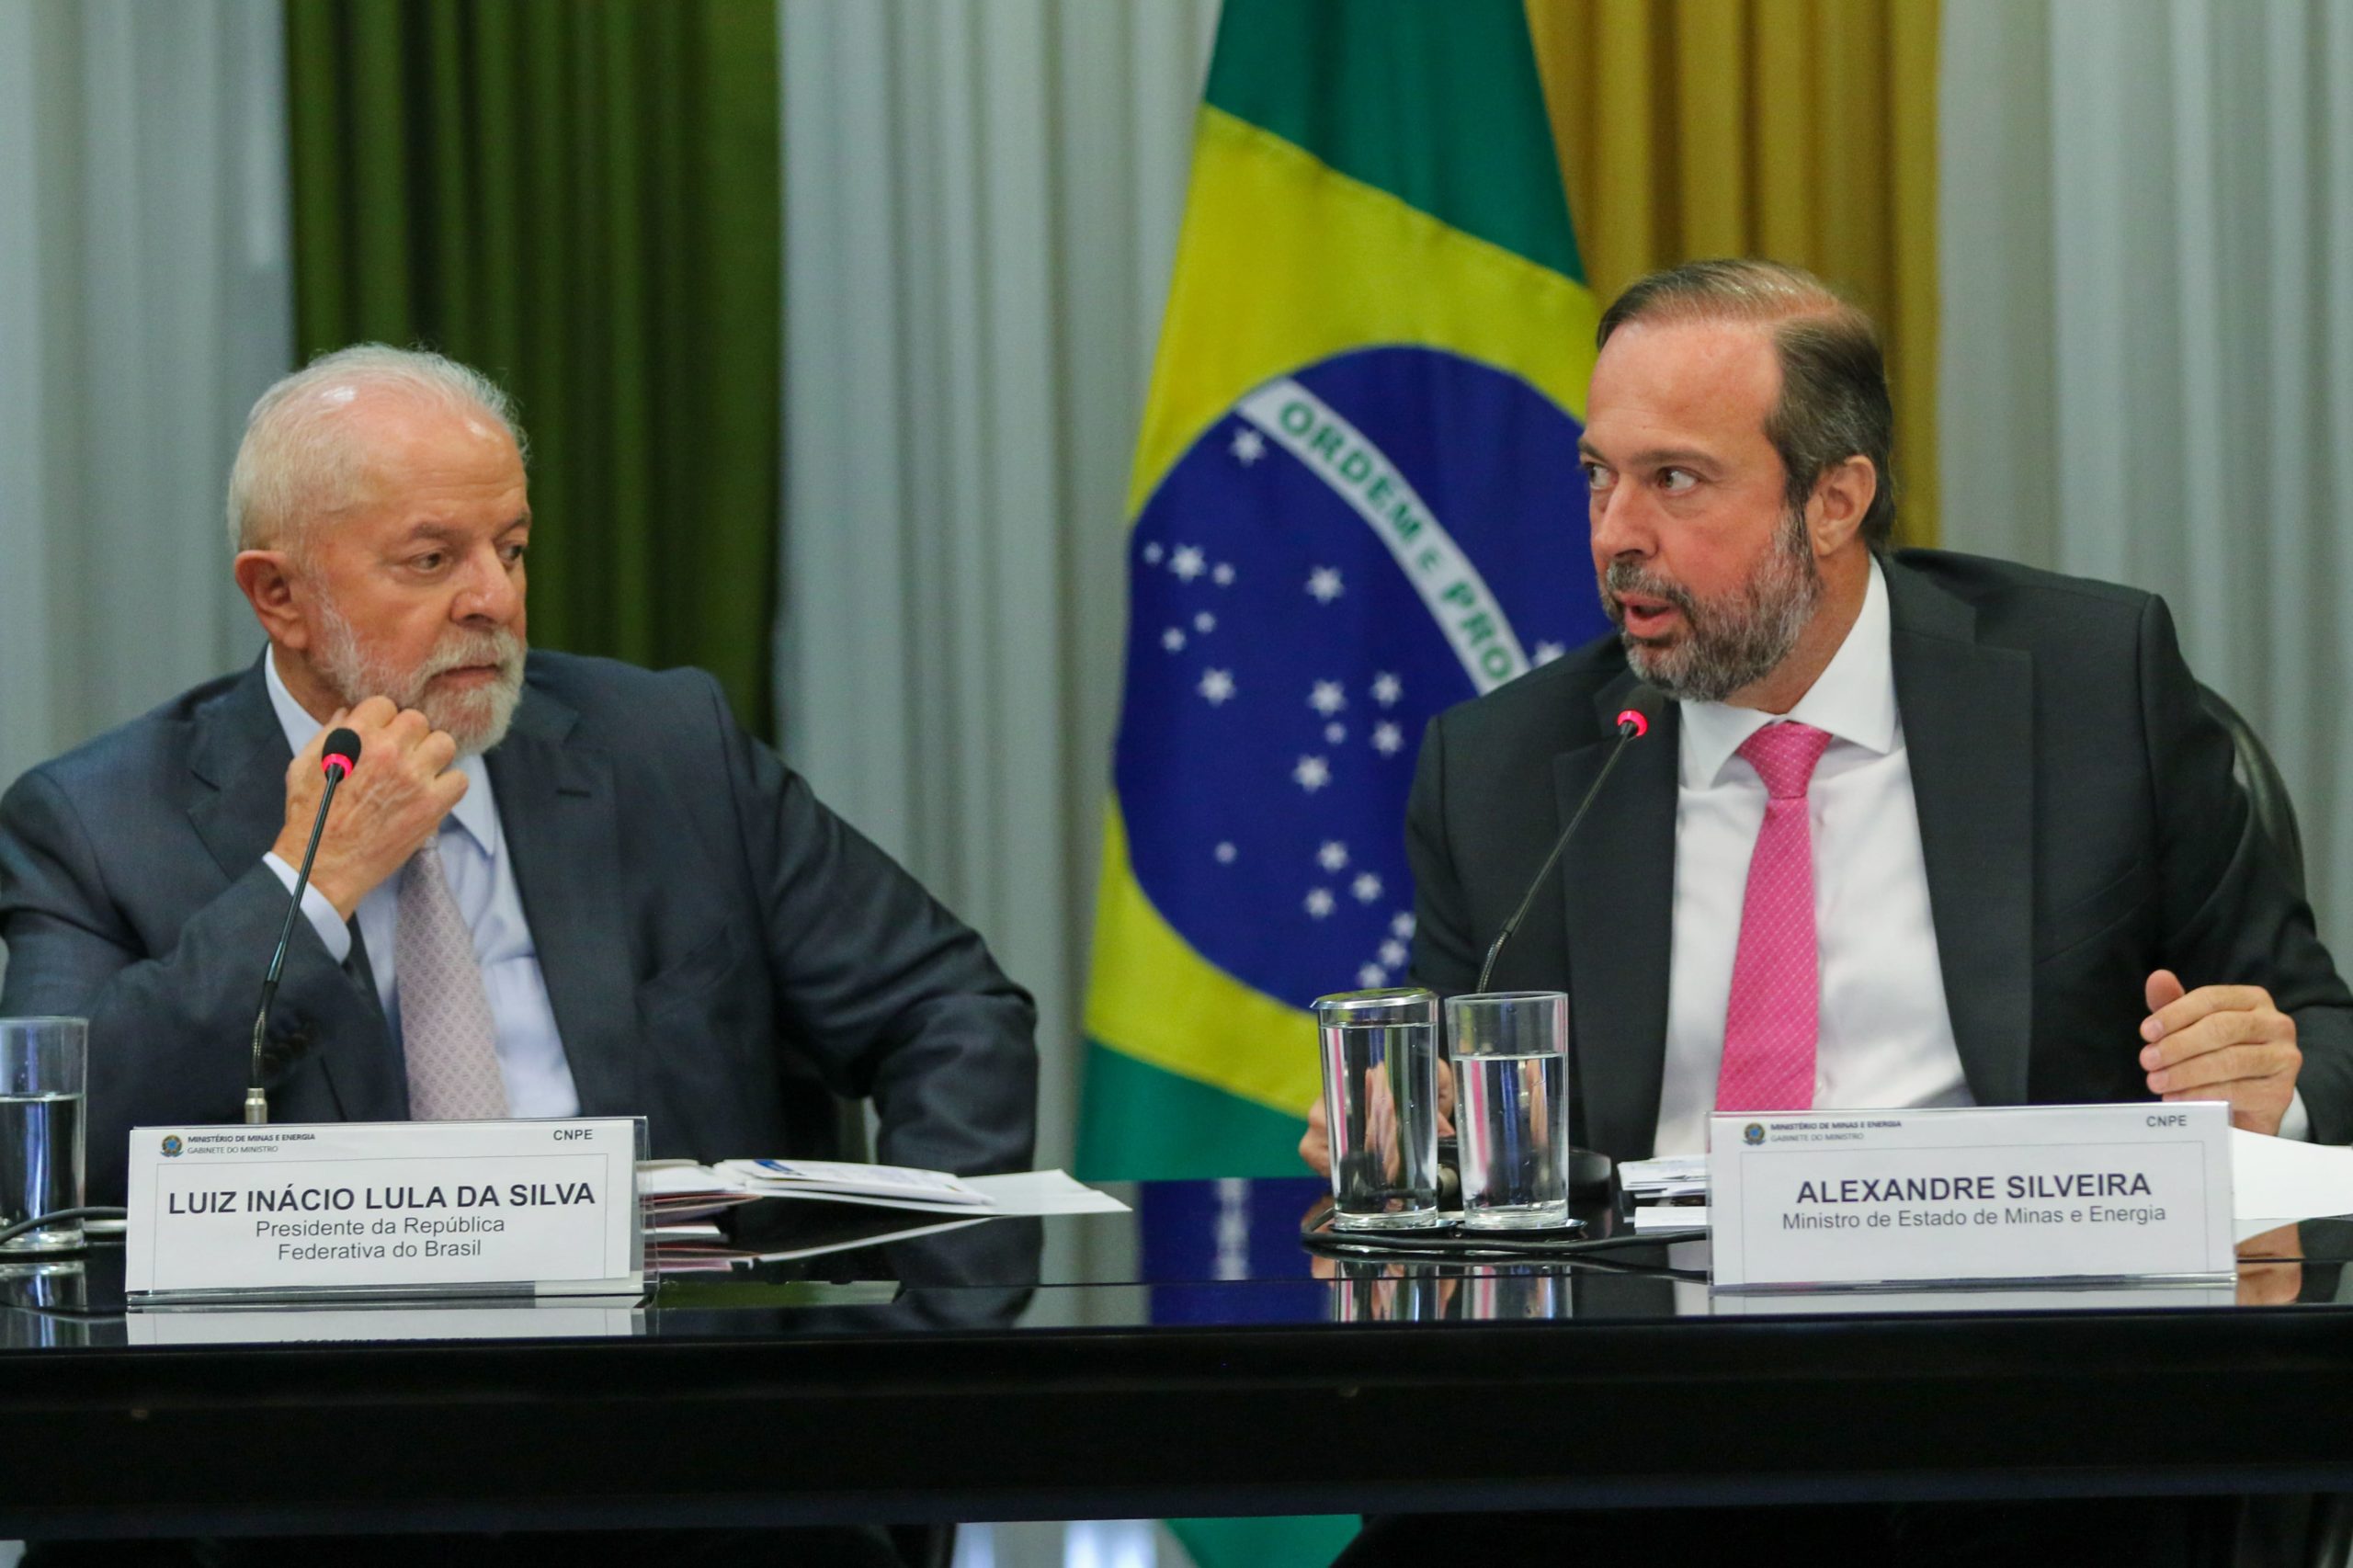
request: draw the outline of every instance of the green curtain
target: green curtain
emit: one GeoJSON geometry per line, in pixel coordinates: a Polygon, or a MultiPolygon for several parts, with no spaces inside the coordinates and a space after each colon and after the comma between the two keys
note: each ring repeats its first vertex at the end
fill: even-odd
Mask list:
{"type": "Polygon", "coordinates": [[[298,348],[303,358],[359,340],[429,346],[490,373],[517,397],[531,448],[530,631],[535,645],[610,655],[650,665],[700,665],[722,679],[740,718],[762,735],[772,732],[770,632],[776,604],[780,424],[780,189],[776,5],[767,0],[286,0],[298,348]]]}

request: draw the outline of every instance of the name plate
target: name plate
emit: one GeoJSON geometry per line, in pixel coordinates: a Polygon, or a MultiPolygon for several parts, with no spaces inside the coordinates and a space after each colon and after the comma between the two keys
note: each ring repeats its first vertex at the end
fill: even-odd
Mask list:
{"type": "Polygon", "coordinates": [[[139,1128],[131,1132],[124,1290],[134,1302],[483,1295],[633,1294],[642,1289],[642,1233],[634,1172],[643,1135],[642,1119],[304,1124],[139,1128]]]}
{"type": "Polygon", "coordinates": [[[1711,1288],[1721,1290],[1950,1285],[2014,1280],[2209,1283],[2234,1274],[2229,1113],[2222,1101],[2090,1106],[1716,1115],[1711,1128],[1711,1288]]]}

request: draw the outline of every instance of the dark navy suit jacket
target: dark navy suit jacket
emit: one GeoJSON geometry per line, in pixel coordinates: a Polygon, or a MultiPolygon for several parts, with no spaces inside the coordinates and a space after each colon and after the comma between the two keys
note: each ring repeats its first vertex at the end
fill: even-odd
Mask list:
{"type": "MultiPolygon", "coordinates": [[[[1946,999],[1967,1085],[1979,1104],[2102,1102],[2150,1097],[2137,1060],[2146,974],[2168,966],[2188,984],[2260,983],[2297,1022],[2304,1061],[2299,1081],[2317,1141],[2353,1142],[2353,994],[2348,994],[2234,778],[2232,742],[2202,707],[2162,600],[2142,592],[1950,553],[1910,551],[1885,562],[1897,702],[1906,742],[1946,999]]],[[[1426,733],[1408,816],[1408,853],[1416,881],[1415,975],[1443,994],[1472,989],[1485,950],[1606,759],[1634,678],[1611,636],[1438,717],[1426,733]]],[[[1677,846],[1679,714],[1671,705],[1664,721],[1633,744],[1561,861],[1561,886],[1540,893],[1489,982],[1495,989],[1560,989],[1570,994],[1579,1140],[1622,1159],[1651,1153],[1663,1076],[1677,846]]]]}
{"type": "MultiPolygon", "coordinates": [[[[610,661],[534,653],[511,733],[485,759],[531,933],[584,1115],[647,1115],[655,1156],[729,1157],[804,1150],[833,1112],[818,1085],[876,1101],[883,1161],[972,1173],[1026,1168],[1031,1156],[1035,1104],[1034,1009],[979,939],[732,720],[715,680],[698,670],[654,673],[610,661]]],[[[260,982],[288,904],[284,887],[262,860],[282,827],[288,749],[257,661],[24,776],[0,800],[0,937],[9,949],[0,1015],[65,1014],[90,1018],[89,1190],[92,1201],[119,1201],[131,1126],[239,1119],[260,982]]],[[[280,1121],[400,1119],[408,1113],[404,1064],[378,1002],[362,944],[340,968],[299,918],[267,1046],[272,1116],[280,1121]]]]}

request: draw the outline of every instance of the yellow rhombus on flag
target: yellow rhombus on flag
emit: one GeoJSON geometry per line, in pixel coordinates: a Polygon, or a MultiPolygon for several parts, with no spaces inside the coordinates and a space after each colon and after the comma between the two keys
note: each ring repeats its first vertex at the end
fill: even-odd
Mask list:
{"type": "Polygon", "coordinates": [[[1587,563],[1576,451],[1597,310],[1582,277],[1525,17],[1518,0],[1228,0],[1199,124],[1188,210],[1131,489],[1131,617],[1124,696],[1096,921],[1079,1166],[1094,1178],[1297,1174],[1296,1140],[1320,1083],[1307,1004],[1324,993],[1407,983],[1414,916],[1401,825],[1423,722],[1606,630],[1587,563]]]}

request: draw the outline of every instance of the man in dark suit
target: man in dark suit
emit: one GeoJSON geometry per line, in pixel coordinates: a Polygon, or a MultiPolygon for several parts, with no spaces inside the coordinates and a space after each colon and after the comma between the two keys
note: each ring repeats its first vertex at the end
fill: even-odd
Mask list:
{"type": "MultiPolygon", "coordinates": [[[[1674,699],[1612,775],[1487,983],[1571,994],[1578,1141],[1620,1158],[1700,1152],[1711,1111],[2224,1097],[2238,1127],[2343,1142],[2353,1137],[2353,1003],[2233,777],[2232,744],[2203,710],[2161,601],[2140,592],[1934,551],[1893,551],[1892,410],[1870,321],[1800,270],[1738,260],[1696,263],[1637,281],[1604,314],[1583,448],[1595,570],[1618,633],[1438,718],[1424,738],[1406,829],[1416,886],[1415,976],[1441,993],[1474,989],[1487,950],[1616,744],[1617,717],[1643,681],[1674,699]]],[[[2229,1535],[2227,1500],[2121,1500],[1382,1519],[1340,1562],[1425,1562],[1433,1540],[1518,1562],[1725,1555],[1759,1539],[1798,1540],[1813,1562],[2199,1562],[2229,1535]]],[[[1319,1108],[1302,1153],[1324,1155],[1319,1108]]]]}
{"type": "Polygon", "coordinates": [[[359,762],[334,802],[267,1042],[268,1098],[278,1120],[644,1113],[655,1154],[711,1158],[788,1151],[831,1120],[823,1086],[876,1101],[881,1159],[970,1173],[1025,1168],[1032,1153],[1034,1009],[971,932],[734,723],[710,676],[525,651],[525,560],[531,527],[520,440],[504,394],[483,377],[439,358],[369,346],[330,356],[279,383],[256,404],[231,482],[235,575],[270,641],[261,659],[19,778],[0,803],[0,934],[10,954],[0,1014],[60,1013],[90,1018],[90,1197],[119,1201],[130,1126],[238,1119],[258,988],[321,794],[320,744],[336,723],[360,736],[359,762]]]}
{"type": "MultiPolygon", "coordinates": [[[[1496,965],[1491,987],[1563,989],[1572,998],[1579,1141],[1621,1158],[1700,1151],[1711,1111],[2225,1097],[2239,1127],[2341,1142],[2353,1139],[2353,1003],[2234,778],[2231,742],[2203,710],[2163,602],[2144,593],[1948,553],[1890,550],[1892,412],[1870,323],[1806,274],[1763,262],[1697,263],[1638,281],[1606,313],[1583,446],[1595,569],[1618,633],[1437,719],[1424,740],[1406,830],[1416,882],[1415,975],[1444,994],[1473,989],[1485,952],[1615,744],[1616,719],[1642,680],[1676,700],[1624,758],[1496,965]]],[[[1320,1120],[1302,1152],[1321,1155],[1320,1120]]]]}

